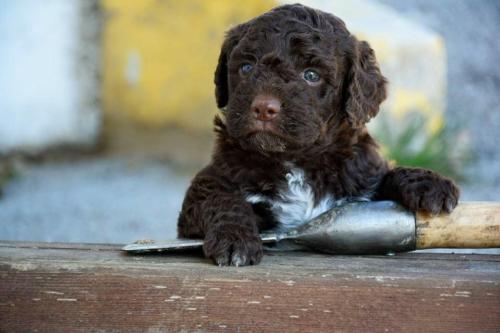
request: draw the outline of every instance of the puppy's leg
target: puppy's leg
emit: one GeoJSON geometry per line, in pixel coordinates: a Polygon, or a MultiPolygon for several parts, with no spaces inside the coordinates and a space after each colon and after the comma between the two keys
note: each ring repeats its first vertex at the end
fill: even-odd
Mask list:
{"type": "Polygon", "coordinates": [[[450,213],[457,204],[459,196],[459,190],[453,181],[432,171],[418,168],[407,168],[399,167],[389,171],[383,179],[378,189],[376,197],[379,201],[385,199],[398,201],[408,209],[415,212],[420,211],[432,214],[438,214],[442,212],[450,213]]]}
{"type": "Polygon", "coordinates": [[[194,180],[186,195],[178,223],[178,231],[179,237],[192,238],[204,238],[204,244],[203,248],[205,255],[213,260],[216,265],[230,265],[239,266],[259,263],[263,254],[261,240],[259,236],[257,224],[259,217],[254,213],[250,204],[246,202],[241,194],[232,193],[215,178],[206,176],[197,176],[194,180]]]}

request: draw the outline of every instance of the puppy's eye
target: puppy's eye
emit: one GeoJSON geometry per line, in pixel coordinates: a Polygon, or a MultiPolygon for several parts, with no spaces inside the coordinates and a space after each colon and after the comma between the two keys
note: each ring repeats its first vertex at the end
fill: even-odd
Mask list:
{"type": "Polygon", "coordinates": [[[317,71],[310,69],[306,69],[303,74],[303,78],[307,81],[311,83],[315,83],[319,82],[321,78],[320,77],[319,73],[317,71]]]}
{"type": "Polygon", "coordinates": [[[253,66],[251,64],[247,63],[244,63],[240,65],[240,72],[242,75],[246,75],[250,73],[253,69],[253,66]]]}

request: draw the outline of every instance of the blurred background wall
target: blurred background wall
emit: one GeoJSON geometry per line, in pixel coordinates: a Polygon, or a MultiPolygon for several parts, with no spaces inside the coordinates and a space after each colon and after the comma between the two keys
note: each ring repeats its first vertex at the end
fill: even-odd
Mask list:
{"type": "MultiPolygon", "coordinates": [[[[143,1],[121,0],[0,0],[0,183],[4,196],[0,200],[0,239],[21,239],[124,242],[153,235],[174,236],[176,217],[189,179],[209,158],[212,145],[211,120],[217,112],[214,99],[213,74],[224,33],[230,27],[260,14],[277,5],[294,1],[275,0],[233,1],[229,0],[143,1]],[[82,155],[83,149],[94,153],[82,155]]],[[[500,199],[500,151],[495,141],[495,128],[500,126],[499,112],[500,70],[492,65],[500,54],[495,38],[500,29],[500,9],[496,1],[443,0],[436,2],[421,0],[398,1],[386,0],[305,0],[304,4],[333,13],[343,19],[352,33],[369,42],[375,50],[383,72],[389,80],[389,98],[382,106],[382,113],[369,125],[382,143],[382,151],[390,159],[402,164],[432,168],[462,181],[465,199],[500,199]]]]}
{"type": "MultiPolygon", "coordinates": [[[[231,26],[249,19],[286,1],[257,0],[241,3],[227,0],[205,1],[201,0],[179,1],[74,1],[50,0],[43,4],[30,0],[15,2],[3,1],[2,50],[3,88],[2,108],[3,124],[3,151],[18,150],[39,150],[56,145],[83,143],[95,143],[100,129],[99,122],[103,122],[104,143],[112,147],[130,149],[130,131],[147,131],[177,127],[195,133],[209,132],[211,120],[217,111],[213,99],[213,74],[224,32],[231,26]]],[[[315,0],[302,3],[334,13],[345,20],[350,28],[359,38],[368,40],[375,49],[383,71],[391,83],[391,92],[383,107],[398,118],[410,111],[419,111],[429,118],[428,129],[435,132],[441,126],[445,100],[446,54],[443,41],[439,35],[424,27],[417,25],[379,4],[363,0],[333,2],[315,0]]]]}
{"type": "Polygon", "coordinates": [[[479,200],[489,199],[500,200],[500,152],[497,129],[500,128],[500,68],[497,64],[500,58],[500,43],[497,42],[500,29],[500,2],[496,0],[481,0],[477,1],[453,0],[428,1],[423,0],[380,0],[380,3],[390,6],[401,15],[414,22],[429,27],[441,35],[444,40],[447,51],[447,71],[446,75],[447,89],[446,96],[447,106],[445,110],[446,122],[449,127],[461,129],[461,134],[457,136],[454,145],[460,145],[468,141],[470,150],[469,163],[462,167],[464,178],[469,180],[464,192],[469,198],[479,200]]]}
{"type": "Polygon", "coordinates": [[[0,154],[17,150],[28,151],[41,151],[48,148],[65,145],[90,146],[96,143],[100,129],[101,109],[99,101],[100,89],[100,22],[97,1],[68,1],[52,0],[42,1],[22,0],[16,1],[0,0],[0,154]]]}

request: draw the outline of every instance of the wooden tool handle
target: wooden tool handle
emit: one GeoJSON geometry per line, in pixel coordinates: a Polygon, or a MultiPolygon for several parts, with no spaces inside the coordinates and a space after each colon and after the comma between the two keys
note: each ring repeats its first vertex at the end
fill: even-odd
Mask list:
{"type": "Polygon", "coordinates": [[[489,203],[485,202],[467,202],[459,204],[451,214],[444,214],[437,216],[432,216],[420,213],[416,214],[416,249],[437,248],[477,248],[500,247],[500,203],[494,202],[489,203]]]}

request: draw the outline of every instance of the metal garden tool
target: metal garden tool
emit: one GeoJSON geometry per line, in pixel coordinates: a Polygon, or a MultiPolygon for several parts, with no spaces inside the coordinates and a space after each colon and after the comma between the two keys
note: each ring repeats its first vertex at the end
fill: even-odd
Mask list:
{"type": "MultiPolygon", "coordinates": [[[[419,249],[442,248],[489,248],[500,247],[500,203],[492,202],[488,203],[464,202],[459,204],[452,213],[435,216],[409,212],[400,205],[391,201],[376,201],[372,202],[355,202],[336,207],[299,227],[284,233],[261,233],[262,243],[274,243],[286,240],[317,251],[336,254],[375,254],[410,251],[419,249]]],[[[198,248],[203,245],[203,240],[191,239],[176,239],[164,241],[139,242],[125,246],[122,250],[130,252],[171,251],[198,248]]]]}

